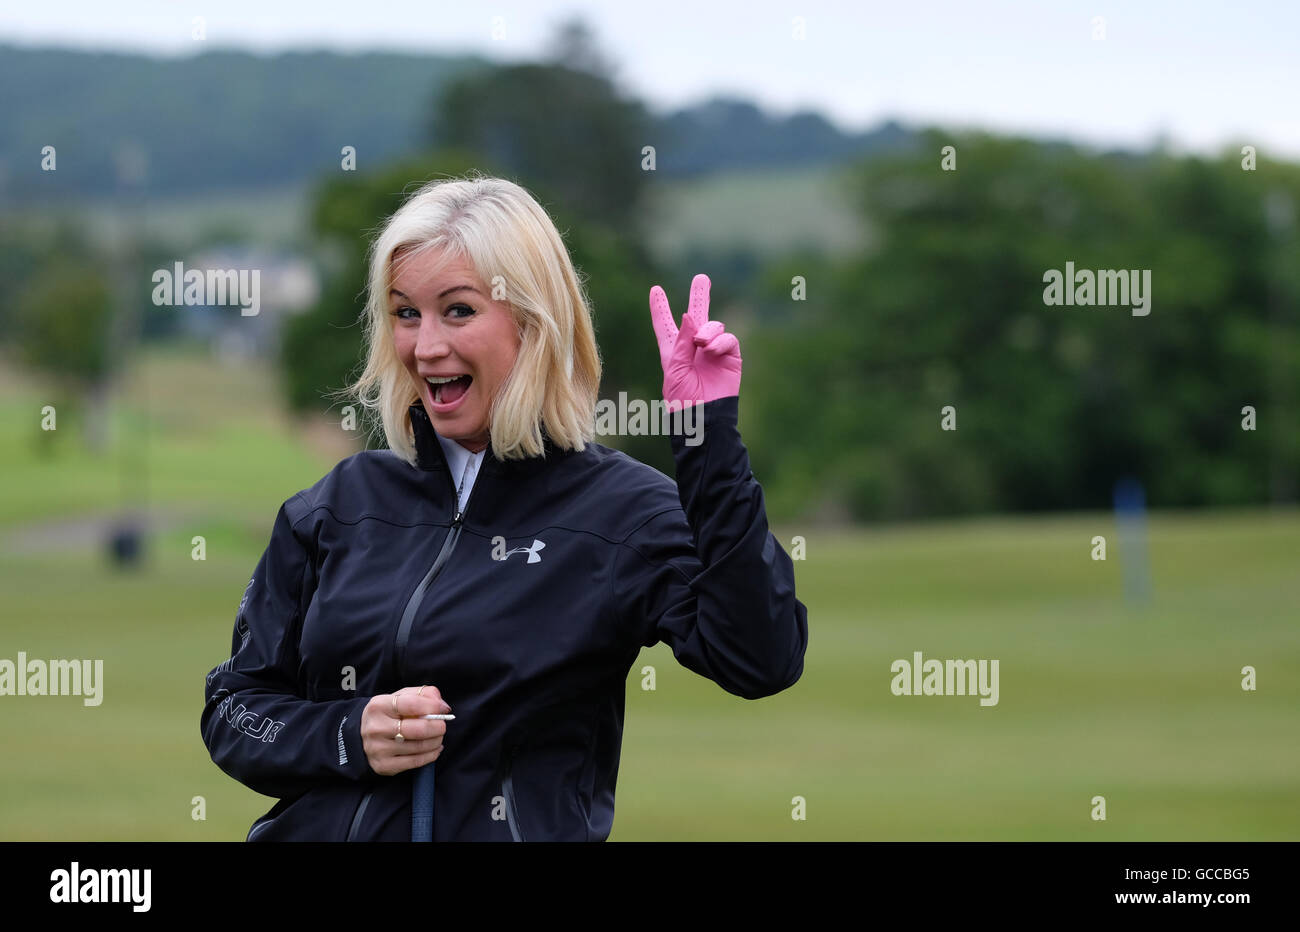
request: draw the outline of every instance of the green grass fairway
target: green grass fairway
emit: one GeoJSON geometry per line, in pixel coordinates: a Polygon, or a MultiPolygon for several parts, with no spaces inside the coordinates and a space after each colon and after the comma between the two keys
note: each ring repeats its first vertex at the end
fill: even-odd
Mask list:
{"type": "MultiPolygon", "coordinates": [[[[1300,840],[1300,512],[1262,510],[1154,515],[1150,523],[1151,602],[1125,606],[1115,522],[1107,514],[965,521],[833,532],[795,526],[776,529],[788,551],[794,534],[806,537],[806,558],[796,564],[800,597],[809,608],[811,634],[804,676],[791,690],[766,700],[744,701],[680,667],[663,645],[643,652],[630,678],[614,840],[1300,840]],[[1000,702],[983,708],[976,697],[892,696],[890,663],[916,651],[928,658],[998,658],[1000,702]],[[1090,539],[1100,533],[1109,540],[1109,561],[1090,560],[1090,539]],[[1259,689],[1243,692],[1241,668],[1256,667],[1259,689]],[[1105,796],[1107,821],[1093,821],[1091,799],[1105,796]],[[655,667],[656,689],[640,688],[645,665],[655,667]],[[791,819],[793,797],[804,799],[806,820],[791,819]]],[[[151,373],[151,487],[160,509],[186,504],[151,542],[148,565],[134,576],[110,573],[93,538],[38,552],[9,545],[0,561],[0,658],[102,658],[105,701],[87,708],[78,697],[0,697],[0,840],[238,840],[272,801],[239,785],[212,765],[198,731],[205,673],[227,655],[236,608],[282,500],[316,480],[331,465],[273,428],[257,376],[239,374],[247,392],[185,402],[181,386],[205,375],[198,359],[182,367],[159,360],[151,373]],[[191,537],[207,537],[207,560],[191,560],[191,537]],[[207,819],[192,819],[195,797],[203,797],[207,819]]],[[[5,482],[0,497],[0,538],[30,521],[111,506],[117,490],[113,460],[78,454],[42,466],[27,441],[40,393],[11,390],[0,406],[5,482]]]]}

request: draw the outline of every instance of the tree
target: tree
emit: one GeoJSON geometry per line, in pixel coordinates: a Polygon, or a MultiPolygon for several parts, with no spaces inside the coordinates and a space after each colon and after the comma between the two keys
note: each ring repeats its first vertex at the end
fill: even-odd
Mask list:
{"type": "Polygon", "coordinates": [[[446,88],[431,119],[429,135],[434,145],[472,150],[507,177],[527,179],[530,185],[547,191],[554,201],[579,217],[617,227],[634,225],[648,173],[641,169],[642,147],[653,142],[647,115],[639,103],[621,99],[606,77],[558,65],[526,64],[496,69],[458,81],[446,88]]]}
{"type": "Polygon", "coordinates": [[[49,261],[28,283],[15,302],[14,327],[20,359],[31,368],[52,377],[58,397],[53,402],[62,420],[75,420],[84,404],[86,438],[92,450],[100,451],[106,446],[107,387],[112,364],[111,343],[114,321],[113,294],[105,276],[90,262],[61,256],[49,261]]]}
{"type": "MultiPolygon", "coordinates": [[[[805,508],[823,494],[844,502],[855,519],[877,519],[1001,510],[1108,508],[1117,478],[1139,476],[1153,505],[1188,506],[1267,501],[1268,473],[1300,469],[1299,432],[1285,422],[1286,399],[1300,397],[1300,335],[1295,325],[1296,287],[1269,264],[1283,246],[1269,246],[1261,185],[1233,159],[1211,161],[1163,156],[1099,155],[1027,140],[932,132],[917,153],[873,161],[859,167],[851,197],[882,236],[878,246],[850,260],[795,269],[817,283],[807,304],[792,312],[799,325],[763,334],[753,349],[758,358],[781,359],[782,382],[747,381],[764,423],[797,425],[799,442],[755,434],[754,457],[786,506],[805,508]],[[1128,306],[1051,306],[1044,304],[1044,273],[1069,261],[1078,269],[1150,270],[1153,295],[1150,316],[1135,317],[1128,306]],[[1240,407],[1262,398],[1282,418],[1264,439],[1239,429],[1240,407]],[[939,171],[939,152],[950,143],[958,149],[957,171],[939,171]],[[941,431],[941,409],[955,407],[957,430],[941,431]],[[822,489],[810,488],[802,476],[820,475],[822,489]]],[[[1270,184],[1300,193],[1300,171],[1274,164],[1270,184]]],[[[790,309],[788,277],[772,289],[770,302],[790,309]]]]}

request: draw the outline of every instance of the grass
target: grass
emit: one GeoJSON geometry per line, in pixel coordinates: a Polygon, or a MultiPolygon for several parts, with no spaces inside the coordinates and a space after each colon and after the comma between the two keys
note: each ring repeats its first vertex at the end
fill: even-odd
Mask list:
{"type": "MultiPolygon", "coordinates": [[[[110,448],[99,455],[85,450],[77,423],[56,410],[58,428],[47,438],[40,437],[41,406],[55,403],[53,393],[34,385],[11,383],[0,400],[0,464],[7,481],[0,486],[0,526],[109,510],[145,500],[163,512],[178,510],[260,516],[303,487],[312,484],[338,460],[304,444],[299,427],[281,409],[275,376],[263,365],[251,362],[227,369],[199,348],[153,350],[130,369],[131,375],[116,391],[110,417],[110,448]],[[52,455],[40,455],[41,439],[48,440],[52,455]]],[[[338,430],[340,448],[349,441],[338,430]]]]}
{"type": "Polygon", "coordinates": [[[1144,607],[1122,602],[1118,559],[1094,563],[1087,551],[1093,533],[1112,533],[1107,515],[966,522],[808,538],[808,560],[797,565],[799,591],[809,608],[810,641],[803,678],[787,693],[754,703],[732,698],[677,666],[662,645],[647,653],[660,675],[653,694],[631,683],[616,837],[660,839],[881,840],[1240,840],[1300,838],[1300,750],[1293,739],[1300,721],[1300,636],[1293,607],[1300,602],[1300,522],[1294,512],[1154,516],[1149,530],[1154,596],[1144,607]],[[975,697],[899,697],[890,693],[890,663],[917,650],[936,658],[999,658],[1000,702],[983,708],[975,697]],[[1243,692],[1241,667],[1256,666],[1259,689],[1243,692]],[[1090,819],[1094,795],[1106,797],[1107,821],[1090,819]],[[806,822],[790,818],[795,795],[806,799],[806,822]]]}
{"type": "MultiPolygon", "coordinates": [[[[1208,513],[1158,513],[1149,519],[1152,598],[1140,606],[1123,601],[1118,537],[1109,514],[985,519],[833,532],[804,527],[775,529],[788,550],[794,533],[807,539],[807,558],[796,563],[799,595],[809,609],[810,639],[802,680],[779,696],[748,703],[680,667],[663,645],[643,651],[629,678],[614,840],[1297,840],[1300,832],[1300,635],[1299,512],[1263,509],[1208,513]],[[975,697],[901,697],[890,694],[890,663],[920,649],[927,658],[998,658],[1000,702],[983,708],[975,697]],[[1093,535],[1107,535],[1110,560],[1090,560],[1093,535]],[[1240,688],[1245,665],[1257,668],[1258,690],[1240,688]],[[1107,820],[1089,818],[1097,795],[1106,797],[1107,820]],[[640,688],[645,664],[657,671],[654,691],[640,688]],[[791,819],[795,796],[804,800],[806,820],[791,819]]],[[[272,802],[229,779],[211,763],[198,732],[204,675],[228,653],[236,607],[281,501],[321,476],[335,460],[305,447],[273,402],[273,384],[259,369],[224,374],[200,357],[164,354],[147,360],[126,393],[128,418],[149,410],[149,499],[176,519],[151,540],[145,567],[134,575],[109,571],[91,534],[49,551],[14,546],[13,530],[34,520],[111,508],[120,494],[112,459],[90,456],[68,435],[56,460],[39,461],[26,440],[41,392],[10,383],[0,404],[1,458],[8,481],[0,489],[0,536],[11,533],[1,568],[0,657],[103,658],[104,704],[87,708],[78,697],[0,697],[0,840],[237,840],[272,802]],[[207,560],[190,559],[191,536],[207,537],[207,560]],[[199,796],[207,818],[191,818],[199,796]]]]}

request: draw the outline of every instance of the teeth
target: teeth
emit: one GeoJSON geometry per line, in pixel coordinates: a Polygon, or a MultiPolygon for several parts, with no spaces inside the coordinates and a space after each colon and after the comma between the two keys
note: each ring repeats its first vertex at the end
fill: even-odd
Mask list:
{"type": "Polygon", "coordinates": [[[450,382],[462,378],[469,377],[463,374],[459,376],[445,377],[426,377],[426,381],[433,387],[434,402],[441,403],[441,387],[450,382]]]}

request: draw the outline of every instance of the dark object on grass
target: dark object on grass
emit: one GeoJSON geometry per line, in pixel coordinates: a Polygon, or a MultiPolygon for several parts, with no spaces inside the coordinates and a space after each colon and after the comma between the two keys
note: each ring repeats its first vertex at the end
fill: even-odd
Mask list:
{"type": "Polygon", "coordinates": [[[132,568],[139,564],[143,553],[143,544],[141,528],[133,521],[128,520],[119,522],[110,528],[109,537],[109,555],[111,565],[117,568],[132,568]]]}

